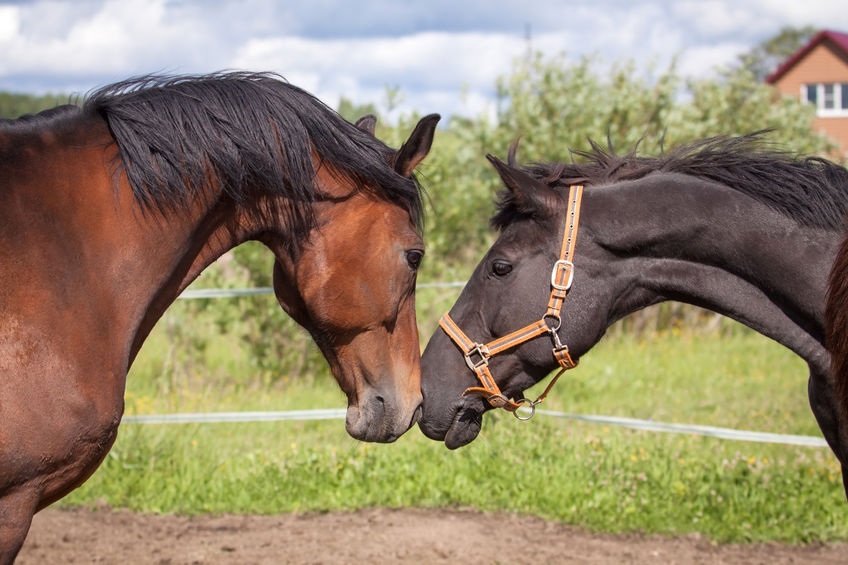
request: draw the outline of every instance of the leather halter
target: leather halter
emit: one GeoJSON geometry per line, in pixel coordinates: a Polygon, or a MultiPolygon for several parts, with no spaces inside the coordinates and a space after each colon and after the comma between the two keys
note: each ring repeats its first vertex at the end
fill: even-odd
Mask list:
{"type": "Polygon", "coordinates": [[[573,281],[574,265],[572,261],[578,228],[583,185],[572,185],[569,190],[568,209],[559,260],[554,264],[551,275],[551,292],[546,312],[541,319],[509,334],[485,344],[474,342],[463,332],[446,312],[439,321],[439,325],[463,352],[467,366],[473,371],[481,383],[480,387],[469,387],[462,395],[476,394],[485,397],[491,406],[512,412],[518,419],[527,420],[534,415],[536,406],[542,402],[563,372],[578,365],[570,357],[567,345],[562,344],[557,332],[560,327],[563,302],[573,281]],[[554,357],[561,368],[540,396],[534,401],[524,398],[517,400],[509,399],[502,393],[489,370],[488,363],[491,357],[545,333],[549,333],[554,346],[552,350],[554,357]],[[531,412],[523,417],[518,411],[524,404],[531,412]]]}

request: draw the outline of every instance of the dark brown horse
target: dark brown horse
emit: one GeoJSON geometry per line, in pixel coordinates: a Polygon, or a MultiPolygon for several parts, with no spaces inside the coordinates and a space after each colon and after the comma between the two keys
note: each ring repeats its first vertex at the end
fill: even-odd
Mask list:
{"type": "Polygon", "coordinates": [[[556,354],[560,343],[575,361],[591,349],[612,323],[646,306],[669,300],[686,302],[727,315],[788,347],[809,364],[808,400],[824,436],[844,467],[848,469],[848,366],[848,312],[848,251],[844,251],[831,301],[840,306],[840,334],[830,336],[840,364],[832,375],[825,340],[825,305],[828,275],[845,232],[845,215],[848,208],[848,170],[822,159],[798,158],[769,148],[758,135],[703,140],[677,149],[659,158],[619,156],[594,145],[581,162],[522,167],[490,157],[505,185],[493,223],[501,233],[470,278],[449,316],[471,341],[483,345],[466,357],[449,335],[439,328],[428,343],[422,358],[423,413],[419,425],[425,434],[454,448],[467,444],[479,434],[484,412],[492,407],[485,396],[463,393],[480,385],[470,367],[486,363],[503,396],[524,403],[522,392],[560,366],[556,354]],[[566,280],[559,268],[564,230],[572,223],[568,217],[570,185],[585,185],[571,272],[574,281],[562,304],[562,315],[553,320],[545,314],[552,292],[552,279],[566,280]],[[484,361],[486,344],[501,344],[511,333],[544,318],[549,329],[484,361]]]}
{"type": "MultiPolygon", "coordinates": [[[[831,356],[831,377],[834,384],[834,401],[838,407],[839,413],[846,416],[838,420],[841,438],[848,438],[848,236],[839,247],[830,273],[825,312],[826,343],[831,356]]],[[[842,467],[843,482],[848,496],[848,454],[839,457],[842,467]]]]}
{"type": "Polygon", "coordinates": [[[114,442],[121,418],[126,374],[146,336],[171,302],[218,256],[246,240],[260,240],[274,253],[274,287],[281,306],[313,335],[349,401],[346,428],[357,439],[391,442],[416,422],[421,399],[418,337],[414,309],[415,274],[423,255],[421,194],[412,172],[429,151],[438,115],[423,118],[399,152],[392,150],[373,137],[373,118],[351,125],[309,94],[267,74],[225,73],[197,77],[147,78],[111,85],[90,95],[80,107],[70,106],[0,124],[0,563],[11,563],[23,542],[34,513],[76,488],[96,469],[114,442]]]}

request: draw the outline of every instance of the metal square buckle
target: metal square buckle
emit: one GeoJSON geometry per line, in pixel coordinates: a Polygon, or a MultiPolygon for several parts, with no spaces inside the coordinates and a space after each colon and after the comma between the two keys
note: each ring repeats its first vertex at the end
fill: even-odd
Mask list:
{"type": "Polygon", "coordinates": [[[467,365],[472,371],[476,371],[480,367],[484,367],[488,365],[488,359],[490,354],[488,349],[484,344],[475,343],[472,349],[465,354],[465,361],[467,365]],[[476,362],[470,357],[475,354],[479,356],[479,360],[476,362]]]}
{"type": "Polygon", "coordinates": [[[554,289],[562,291],[568,291],[572,285],[574,273],[574,265],[571,261],[565,260],[558,260],[553,267],[551,275],[551,285],[554,289]],[[567,279],[562,285],[557,282],[560,267],[566,269],[568,274],[567,279]]]}

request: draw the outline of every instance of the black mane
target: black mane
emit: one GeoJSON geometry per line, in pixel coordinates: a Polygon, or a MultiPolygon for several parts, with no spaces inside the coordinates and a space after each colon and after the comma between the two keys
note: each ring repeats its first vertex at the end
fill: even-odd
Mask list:
{"type": "MultiPolygon", "coordinates": [[[[802,158],[790,153],[772,148],[763,139],[764,131],[737,137],[720,136],[697,141],[680,146],[666,155],[655,158],[637,156],[635,150],[623,156],[617,155],[612,149],[606,150],[590,139],[591,151],[572,151],[586,162],[538,164],[527,167],[525,171],[553,187],[566,187],[572,184],[597,185],[641,178],[653,172],[675,172],[718,182],[750,196],[807,226],[840,231],[845,225],[845,214],[848,207],[848,170],[825,159],[814,157],[802,158]]],[[[493,226],[501,229],[513,221],[518,213],[509,193],[501,195],[498,205],[498,212],[492,219],[493,226]]]]}
{"type": "Polygon", "coordinates": [[[115,172],[125,172],[136,199],[144,210],[154,209],[162,213],[179,210],[208,195],[212,183],[236,202],[244,202],[250,191],[287,197],[295,205],[279,210],[286,214],[296,233],[303,234],[315,223],[309,204],[314,198],[313,152],[335,173],[352,178],[360,190],[369,190],[408,209],[418,227],[423,219],[420,188],[414,179],[404,179],[392,170],[387,159],[391,150],[380,141],[351,124],[313,96],[269,73],[228,72],[197,76],[146,76],[106,86],[88,95],[81,111],[104,117],[120,151],[115,172]]]}

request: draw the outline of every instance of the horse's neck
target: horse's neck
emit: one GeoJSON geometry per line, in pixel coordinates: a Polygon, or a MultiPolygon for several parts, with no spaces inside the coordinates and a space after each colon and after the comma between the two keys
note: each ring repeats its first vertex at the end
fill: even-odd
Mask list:
{"type": "Polygon", "coordinates": [[[790,218],[745,195],[727,187],[681,175],[657,175],[594,191],[597,198],[588,199],[587,219],[596,215],[601,221],[592,223],[593,240],[617,257],[628,299],[617,301],[619,311],[613,313],[614,320],[647,305],[666,300],[677,300],[701,306],[731,317],[782,343],[812,363],[826,363],[824,349],[823,315],[827,278],[839,238],[834,232],[802,226],[790,218]]]}
{"type": "Polygon", "coordinates": [[[209,205],[199,204],[194,208],[162,215],[153,210],[142,212],[123,176],[116,190],[112,164],[116,153],[105,124],[99,119],[81,117],[78,124],[70,121],[61,130],[27,131],[0,136],[0,187],[7,202],[12,203],[2,210],[0,242],[6,251],[0,259],[0,281],[7,292],[0,294],[0,306],[8,317],[26,321],[33,335],[47,330],[37,325],[51,323],[51,331],[75,333],[78,327],[91,327],[91,342],[103,342],[90,356],[117,355],[100,363],[117,368],[133,356],[160,314],[201,270],[236,242],[225,216],[210,214],[209,205]],[[55,312],[74,322],[43,321],[42,312],[55,312]],[[39,296],[38,301],[27,300],[28,293],[39,296]]]}

